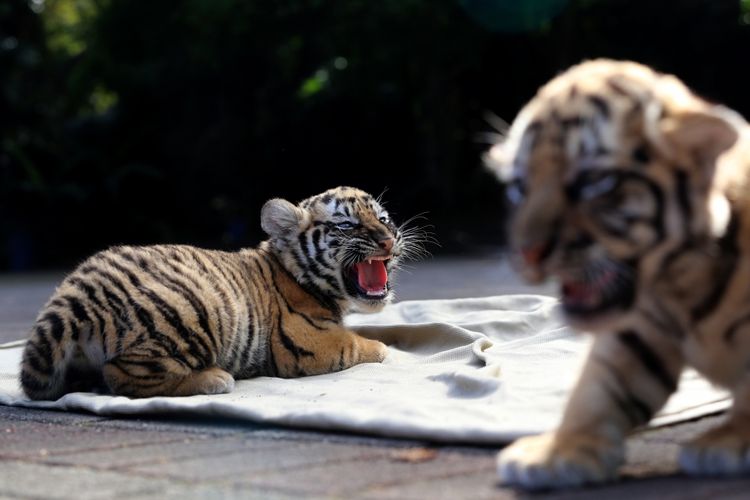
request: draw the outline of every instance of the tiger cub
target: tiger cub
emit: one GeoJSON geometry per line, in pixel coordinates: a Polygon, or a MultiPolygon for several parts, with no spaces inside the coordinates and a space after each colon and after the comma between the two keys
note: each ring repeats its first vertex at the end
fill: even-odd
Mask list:
{"type": "Polygon", "coordinates": [[[577,65],[545,85],[519,114],[504,141],[494,146],[487,155],[517,205],[511,225],[511,240],[525,277],[535,283],[552,276],[560,282],[562,308],[570,324],[595,333],[592,349],[556,433],[521,439],[502,451],[498,458],[498,472],[503,482],[529,488],[564,487],[613,479],[624,458],[623,441],[629,431],[648,422],[677,388],[679,375],[685,366],[693,367],[712,382],[731,390],[734,404],[723,424],[684,446],[678,462],[686,473],[727,475],[750,472],[750,152],[750,126],[733,111],[701,100],[674,76],[660,74],[637,63],[596,60],[577,65]]]}
{"type": "Polygon", "coordinates": [[[368,312],[378,311],[392,299],[390,275],[403,257],[419,251],[418,231],[397,227],[379,201],[359,189],[339,186],[295,205],[282,199],[272,199],[261,208],[261,227],[270,237],[257,248],[230,253],[177,245],[111,248],[93,255],[66,277],[38,316],[23,354],[20,377],[21,387],[31,399],[55,399],[68,392],[101,388],[112,393],[131,397],[182,396],[231,392],[236,379],[258,376],[298,377],[339,371],[360,363],[382,362],[388,352],[384,343],[360,337],[343,325],[341,316],[352,309],[368,312]]]}

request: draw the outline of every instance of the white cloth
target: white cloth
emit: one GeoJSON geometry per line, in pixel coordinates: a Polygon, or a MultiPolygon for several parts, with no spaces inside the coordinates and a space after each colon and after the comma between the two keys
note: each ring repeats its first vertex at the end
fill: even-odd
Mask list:
{"type": "MultiPolygon", "coordinates": [[[[446,442],[500,444],[526,434],[550,430],[557,425],[569,391],[588,349],[589,338],[569,330],[558,317],[555,298],[527,295],[510,295],[475,299],[412,301],[395,304],[376,314],[350,316],[346,321],[363,335],[389,343],[391,352],[383,364],[363,364],[338,373],[296,379],[260,378],[238,381],[233,393],[223,395],[137,399],[82,393],[68,394],[56,401],[34,402],[27,400],[18,389],[17,377],[23,342],[7,344],[0,349],[0,404],[63,410],[84,410],[103,415],[178,413],[223,416],[281,425],[345,431],[446,442]]],[[[691,371],[683,376],[679,391],[651,425],[672,423],[720,411],[729,406],[728,395],[705,382],[691,371]]]]}

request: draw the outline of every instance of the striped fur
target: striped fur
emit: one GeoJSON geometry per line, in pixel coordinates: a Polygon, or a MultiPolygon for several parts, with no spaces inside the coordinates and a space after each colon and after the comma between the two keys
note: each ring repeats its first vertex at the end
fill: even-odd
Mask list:
{"type": "Polygon", "coordinates": [[[685,472],[700,474],[750,473],[750,278],[750,126],[734,112],[699,99],[673,76],[660,74],[636,63],[596,60],[574,67],[545,85],[516,118],[505,139],[488,152],[489,164],[507,184],[516,208],[511,227],[511,238],[522,272],[533,283],[552,277],[560,281],[562,307],[570,324],[595,333],[593,348],[578,384],[570,398],[560,428],[553,434],[522,439],[500,453],[498,471],[503,481],[529,488],[564,487],[612,479],[623,460],[623,439],[630,430],[648,422],[675,390],[683,367],[690,366],[734,394],[734,406],[725,424],[684,447],[680,461],[685,472]]]}
{"type": "Polygon", "coordinates": [[[185,246],[115,247],[93,255],[66,277],[39,315],[23,354],[20,379],[23,389],[31,399],[55,399],[70,391],[101,390],[132,397],[164,395],[180,396],[230,392],[236,379],[260,376],[296,377],[338,371],[359,363],[382,361],[388,349],[382,343],[357,336],[343,326],[342,317],[349,310],[377,311],[391,300],[390,280],[378,294],[367,294],[357,286],[355,264],[368,259],[380,259],[389,273],[397,268],[400,259],[420,253],[420,232],[396,227],[378,200],[360,190],[340,186],[295,205],[277,198],[264,205],[260,222],[270,238],[257,248],[230,253],[185,246]]]}

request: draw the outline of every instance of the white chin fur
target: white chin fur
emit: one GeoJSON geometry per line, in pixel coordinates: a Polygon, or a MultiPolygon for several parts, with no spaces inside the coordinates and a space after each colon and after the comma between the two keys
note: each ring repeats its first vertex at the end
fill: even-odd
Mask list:
{"type": "Polygon", "coordinates": [[[369,300],[361,298],[356,298],[351,301],[352,306],[351,308],[352,312],[367,313],[371,313],[378,312],[384,308],[384,306],[391,302],[393,294],[389,292],[387,296],[379,300],[375,299],[369,300]]]}

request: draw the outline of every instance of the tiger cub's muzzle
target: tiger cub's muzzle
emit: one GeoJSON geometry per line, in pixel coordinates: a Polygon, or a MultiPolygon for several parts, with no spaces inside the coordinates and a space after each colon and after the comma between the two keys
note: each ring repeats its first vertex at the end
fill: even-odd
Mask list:
{"type": "Polygon", "coordinates": [[[631,262],[624,262],[604,256],[592,257],[588,251],[597,244],[589,237],[580,237],[573,241],[564,243],[555,238],[551,238],[543,242],[519,247],[518,252],[522,274],[531,282],[541,282],[550,277],[558,281],[560,288],[560,297],[563,308],[567,316],[583,321],[603,315],[626,310],[633,304],[635,296],[635,264],[631,262]]]}

